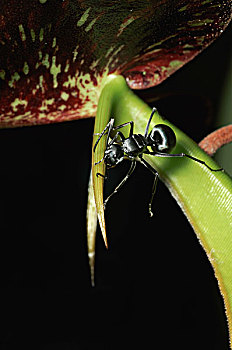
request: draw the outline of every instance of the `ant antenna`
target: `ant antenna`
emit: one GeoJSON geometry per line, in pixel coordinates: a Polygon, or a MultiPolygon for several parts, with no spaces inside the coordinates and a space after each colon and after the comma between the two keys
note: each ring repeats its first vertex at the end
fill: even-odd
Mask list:
{"type": "Polygon", "coordinates": [[[157,110],[154,106],[153,108],[147,124],[145,131],[144,137],[146,138],[148,134],[150,124],[154,114],[157,110]]]}

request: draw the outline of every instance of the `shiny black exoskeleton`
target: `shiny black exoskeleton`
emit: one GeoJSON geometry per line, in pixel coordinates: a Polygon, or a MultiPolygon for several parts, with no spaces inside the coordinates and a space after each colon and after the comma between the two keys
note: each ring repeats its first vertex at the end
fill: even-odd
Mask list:
{"type": "MultiPolygon", "coordinates": [[[[212,169],[203,161],[189,155],[183,153],[177,154],[169,154],[176,145],[176,137],[174,131],[168,126],[164,124],[156,124],[148,134],[150,124],[153,116],[156,111],[154,107],[147,124],[144,135],[133,133],[134,123],[131,121],[115,127],[114,124],[114,120],[112,118],[100,135],[94,147],[94,153],[102,136],[107,134],[106,149],[104,153],[104,156],[97,164],[104,160],[107,169],[115,166],[125,159],[131,160],[131,166],[126,176],[107,199],[105,200],[104,205],[106,204],[113,194],[117,192],[126,181],[135,169],[136,161],[139,161],[154,174],[155,177],[152,192],[151,199],[149,203],[149,213],[151,217],[152,215],[151,207],[156,188],[159,173],[149,165],[143,158],[143,154],[147,154],[162,157],[187,157],[204,165],[212,171],[220,171],[223,169],[212,169]],[[130,125],[129,137],[126,138],[120,130],[127,125],[130,125]],[[149,147],[153,150],[151,151],[147,148],[149,147]]],[[[97,172],[97,176],[103,176],[103,175],[97,172]]]]}

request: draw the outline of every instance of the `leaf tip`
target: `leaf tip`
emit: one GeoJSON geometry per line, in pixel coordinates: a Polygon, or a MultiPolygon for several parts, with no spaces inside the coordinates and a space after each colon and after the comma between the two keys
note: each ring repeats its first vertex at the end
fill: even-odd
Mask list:
{"type": "Polygon", "coordinates": [[[106,233],[105,221],[104,216],[104,210],[100,210],[98,214],[98,218],[102,234],[103,239],[105,244],[106,249],[108,249],[108,243],[106,233]]]}

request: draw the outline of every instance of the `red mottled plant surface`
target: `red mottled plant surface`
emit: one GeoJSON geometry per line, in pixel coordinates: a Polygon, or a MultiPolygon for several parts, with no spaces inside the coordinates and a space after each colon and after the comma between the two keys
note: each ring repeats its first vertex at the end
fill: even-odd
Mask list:
{"type": "Polygon", "coordinates": [[[99,94],[105,77],[111,73],[123,74],[131,88],[139,89],[153,86],[161,82],[200,52],[222,32],[231,18],[231,0],[191,0],[136,0],[108,1],[98,0],[34,0],[28,1],[16,0],[1,1],[0,25],[0,127],[8,127],[48,123],[76,119],[95,115],[99,94]]]}

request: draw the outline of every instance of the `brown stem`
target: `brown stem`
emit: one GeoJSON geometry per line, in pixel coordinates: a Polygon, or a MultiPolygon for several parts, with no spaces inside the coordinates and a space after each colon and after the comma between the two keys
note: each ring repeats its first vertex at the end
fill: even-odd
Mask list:
{"type": "Polygon", "coordinates": [[[227,144],[231,142],[232,142],[232,124],[227,126],[226,126],[219,129],[213,132],[207,136],[199,143],[199,147],[203,149],[207,154],[211,156],[215,154],[218,149],[227,144]]]}

